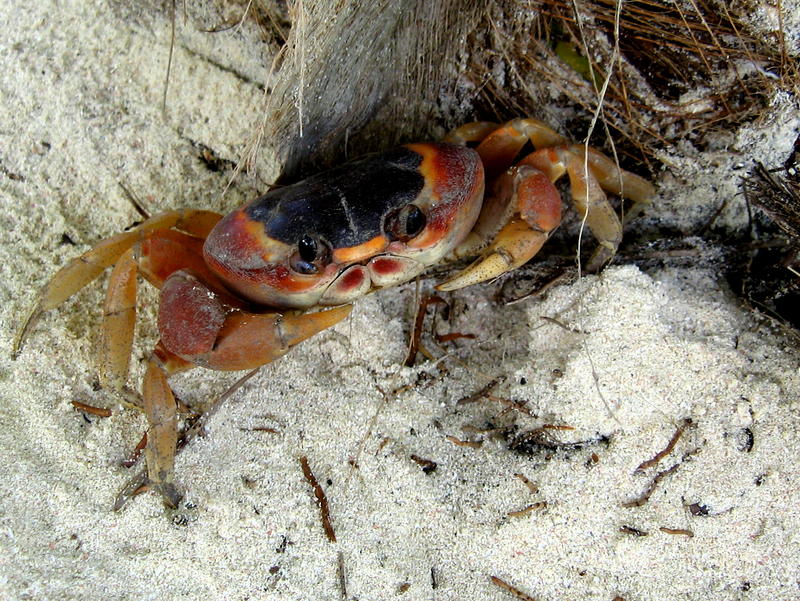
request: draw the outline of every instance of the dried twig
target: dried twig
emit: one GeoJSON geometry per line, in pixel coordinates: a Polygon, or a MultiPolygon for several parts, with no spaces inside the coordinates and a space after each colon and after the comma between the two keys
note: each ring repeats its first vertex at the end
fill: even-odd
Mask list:
{"type": "Polygon", "coordinates": [[[621,533],[641,537],[647,536],[648,534],[647,532],[631,526],[627,525],[622,525],[619,529],[621,533]]]}
{"type": "Polygon", "coordinates": [[[512,517],[519,517],[527,514],[533,511],[542,509],[547,506],[547,502],[538,502],[530,504],[521,510],[511,511],[507,512],[507,516],[512,517]]]}
{"type": "Polygon", "coordinates": [[[139,442],[127,458],[122,461],[121,464],[124,467],[128,468],[133,467],[137,463],[139,458],[143,452],[146,446],[148,438],[147,432],[145,432],[139,442]]]}
{"type": "Polygon", "coordinates": [[[239,428],[240,431],[260,432],[264,432],[274,434],[280,433],[280,431],[276,429],[271,427],[261,426],[246,428],[239,428]]]}
{"type": "Polygon", "coordinates": [[[464,447],[477,448],[481,448],[483,440],[475,441],[468,441],[459,439],[451,435],[447,435],[445,438],[450,442],[458,446],[464,447]]]}
{"type": "Polygon", "coordinates": [[[492,380],[486,385],[478,391],[472,394],[462,398],[457,401],[457,404],[463,404],[476,402],[486,397],[497,385],[505,380],[505,376],[501,376],[492,380]]]}
{"type": "Polygon", "coordinates": [[[650,484],[640,496],[633,500],[628,502],[622,503],[622,507],[629,508],[642,506],[647,502],[661,480],[675,471],[679,467],[680,463],[676,463],[675,465],[655,475],[650,484]]]}
{"type": "Polygon", "coordinates": [[[541,315],[540,319],[554,324],[569,332],[578,334],[589,333],[579,329],[568,326],[562,322],[554,318],[547,316],[541,315]]]}
{"type": "Polygon", "coordinates": [[[527,478],[524,474],[520,473],[515,473],[514,476],[522,481],[532,494],[537,494],[539,491],[538,485],[527,478]]]}
{"type": "Polygon", "coordinates": [[[419,456],[414,454],[410,454],[410,459],[416,463],[421,466],[423,472],[427,474],[435,471],[438,466],[436,462],[419,456]]]}
{"type": "Polygon", "coordinates": [[[562,269],[557,275],[541,286],[519,297],[508,300],[503,298],[499,300],[505,305],[512,305],[520,303],[532,298],[537,298],[543,295],[553,287],[568,283],[575,275],[574,270],[562,269]]]}
{"type": "Polygon", "coordinates": [[[684,535],[690,538],[694,536],[693,531],[686,529],[677,529],[665,527],[660,527],[659,530],[665,533],[673,535],[684,535]]]}
{"type": "Polygon", "coordinates": [[[94,416],[105,418],[112,416],[112,411],[107,408],[102,408],[89,405],[79,401],[72,401],[71,403],[75,409],[94,416]]]}
{"type": "Polygon", "coordinates": [[[417,352],[424,352],[420,343],[426,312],[428,307],[433,304],[447,304],[443,298],[434,295],[425,296],[421,299],[416,311],[413,331],[409,343],[409,347],[407,355],[404,361],[404,365],[408,367],[413,366],[415,361],[417,352]]]}
{"type": "Polygon", "coordinates": [[[437,334],[436,337],[437,342],[442,343],[448,342],[459,339],[474,339],[477,337],[473,334],[468,333],[452,332],[454,333],[443,334],[441,335],[437,334]]]}
{"type": "Polygon", "coordinates": [[[501,588],[507,591],[518,598],[524,601],[538,601],[533,597],[496,576],[490,576],[492,583],[501,588]]]}
{"type": "Polygon", "coordinates": [[[337,569],[338,579],[340,590],[342,600],[348,600],[347,585],[347,576],[344,561],[343,553],[339,550],[337,558],[337,569]]]}
{"type": "Polygon", "coordinates": [[[505,405],[507,409],[517,411],[530,417],[534,417],[533,413],[525,406],[525,401],[515,401],[515,400],[497,396],[490,394],[486,394],[484,397],[490,401],[499,403],[505,405]]]}
{"type": "Polygon", "coordinates": [[[301,456],[299,460],[304,476],[311,486],[313,490],[319,507],[321,512],[321,517],[323,528],[327,537],[330,542],[336,542],[336,537],[331,523],[328,503],[327,498],[322,488],[319,484],[309,466],[307,457],[301,456]]]}
{"type": "Polygon", "coordinates": [[[687,427],[691,426],[692,422],[691,418],[685,418],[679,425],[666,447],[652,458],[641,463],[634,471],[634,473],[641,473],[645,470],[656,465],[673,450],[677,442],[687,427]]]}

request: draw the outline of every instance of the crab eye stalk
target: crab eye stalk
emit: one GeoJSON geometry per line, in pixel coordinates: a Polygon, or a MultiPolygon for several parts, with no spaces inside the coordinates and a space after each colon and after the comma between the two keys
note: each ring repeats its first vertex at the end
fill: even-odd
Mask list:
{"type": "Polygon", "coordinates": [[[289,265],[292,270],[298,273],[308,275],[315,274],[322,270],[330,262],[330,251],[327,245],[319,239],[310,235],[304,235],[298,242],[297,251],[289,258],[289,265]]]}
{"type": "Polygon", "coordinates": [[[426,216],[420,208],[413,204],[409,204],[392,213],[387,217],[385,227],[386,233],[393,239],[405,242],[417,236],[425,228],[426,222],[426,216]]]}

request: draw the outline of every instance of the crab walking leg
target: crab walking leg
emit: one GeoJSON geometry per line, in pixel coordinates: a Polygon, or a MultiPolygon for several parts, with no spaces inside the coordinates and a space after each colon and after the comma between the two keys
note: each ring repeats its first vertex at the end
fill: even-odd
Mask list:
{"type": "Polygon", "coordinates": [[[99,346],[98,365],[98,374],[101,386],[105,388],[109,387],[118,392],[122,390],[126,383],[133,340],[136,317],[137,275],[138,270],[133,248],[126,250],[114,266],[109,281],[104,307],[101,342],[99,346]]]}
{"type": "Polygon", "coordinates": [[[569,144],[568,139],[562,136],[543,123],[535,119],[526,118],[513,120],[501,125],[490,122],[475,122],[459,127],[448,134],[444,141],[457,144],[465,145],[469,142],[480,142],[476,149],[480,156],[489,179],[500,174],[511,164],[528,141],[532,143],[535,149],[539,149],[569,144]]]}
{"type": "Polygon", "coordinates": [[[479,142],[485,138],[494,131],[500,128],[500,124],[493,122],[482,121],[480,122],[473,122],[465,124],[449,132],[442,140],[444,142],[463,146],[470,142],[479,142]]]}
{"type": "Polygon", "coordinates": [[[167,351],[159,341],[148,360],[142,386],[142,399],[140,405],[148,421],[147,442],[145,449],[145,467],[126,483],[115,500],[114,511],[118,511],[134,496],[152,488],[160,494],[168,506],[175,508],[182,497],[174,483],[174,462],[179,438],[178,431],[178,405],[167,380],[170,375],[195,368],[194,365],[167,351]]]}
{"type": "Polygon", "coordinates": [[[613,258],[622,239],[622,225],[620,220],[607,198],[600,183],[590,169],[586,169],[582,156],[566,151],[562,156],[567,166],[567,171],[570,182],[572,200],[579,214],[598,241],[598,246],[590,258],[586,267],[587,271],[594,272],[598,271],[609,261],[613,258]]]}
{"type": "Polygon", "coordinates": [[[125,388],[133,340],[136,317],[137,275],[141,275],[157,288],[161,288],[165,279],[175,271],[188,268],[200,274],[204,281],[217,281],[202,259],[202,246],[204,238],[193,236],[174,230],[160,229],[150,233],[142,240],[126,251],[117,261],[110,275],[105,302],[101,341],[98,357],[99,377],[101,385],[119,393],[124,392],[125,400],[141,408],[141,404],[138,394],[125,388]]]}
{"type": "Polygon", "coordinates": [[[622,238],[622,223],[608,200],[604,190],[617,194],[624,192],[635,201],[644,203],[654,192],[652,185],[642,178],[619,168],[615,163],[594,149],[581,145],[573,145],[569,147],[548,148],[532,153],[520,161],[520,165],[530,165],[544,172],[554,182],[565,174],[569,176],[573,203],[581,217],[585,216],[587,225],[599,242],[598,247],[586,266],[588,271],[597,271],[614,256],[622,238]]]}
{"type": "Polygon", "coordinates": [[[554,131],[543,123],[534,119],[515,119],[505,124],[490,134],[480,143],[476,149],[482,159],[488,178],[498,175],[509,165],[513,164],[517,156],[529,140],[536,150],[564,145],[570,143],[567,139],[554,131]]]}
{"type": "Polygon", "coordinates": [[[568,147],[549,148],[532,153],[520,161],[519,165],[531,165],[548,174],[552,182],[566,173],[570,176],[572,200],[582,217],[589,211],[586,223],[601,245],[587,264],[588,271],[596,271],[614,256],[622,235],[622,223],[607,198],[605,191],[632,199],[636,203],[626,217],[631,218],[650,202],[655,193],[655,187],[644,178],[624,170],[610,159],[595,149],[582,145],[572,145],[568,147]]]}
{"type": "Polygon", "coordinates": [[[176,508],[182,496],[174,485],[174,462],[178,437],[178,418],[177,407],[174,396],[168,383],[165,371],[154,355],[149,359],[142,387],[144,409],[149,424],[145,457],[147,468],[147,483],[161,495],[166,505],[172,508],[176,508]]]}
{"type": "Polygon", "coordinates": [[[112,265],[130,248],[148,234],[156,230],[175,227],[192,235],[205,236],[222,216],[208,211],[192,210],[182,210],[163,213],[150,218],[132,230],[107,238],[82,255],[73,259],[58,271],[37,295],[37,300],[26,319],[14,343],[12,357],[17,358],[27,336],[43,313],[56,307],[94,280],[107,268],[112,265]]]}
{"type": "Polygon", "coordinates": [[[569,151],[583,158],[586,153],[588,167],[597,179],[602,189],[615,195],[633,200],[634,204],[625,216],[627,221],[633,219],[649,205],[655,193],[655,188],[652,183],[637,175],[622,169],[608,157],[593,148],[581,145],[573,145],[569,147],[569,151]]]}
{"type": "MultiPolygon", "coordinates": [[[[469,246],[490,231],[491,223],[498,219],[499,206],[504,203],[515,213],[500,230],[478,260],[453,278],[437,286],[439,291],[451,291],[497,277],[524,264],[538,252],[553,230],[559,225],[561,218],[561,199],[559,193],[547,175],[537,168],[527,165],[522,165],[510,169],[497,180],[494,189],[494,196],[489,202],[496,207],[493,214],[481,215],[477,228],[486,228],[473,239],[468,238],[464,243],[469,246]],[[499,203],[494,203],[494,198],[506,199],[499,203]]],[[[473,248],[456,249],[456,255],[469,253],[473,248]]],[[[500,222],[505,221],[504,215],[499,215],[500,222]]]]}
{"type": "Polygon", "coordinates": [[[491,136],[498,138],[510,138],[515,140],[515,144],[519,146],[517,153],[528,139],[538,149],[568,144],[569,140],[558,133],[541,121],[531,118],[518,118],[501,125],[494,122],[474,122],[463,125],[453,130],[446,135],[443,141],[449,143],[464,145],[470,142],[480,142],[491,136]]]}
{"type": "Polygon", "coordinates": [[[510,121],[509,126],[520,130],[530,140],[534,147],[538,150],[543,148],[559,146],[569,143],[569,140],[556,132],[544,123],[538,120],[530,118],[521,118],[510,121]]]}

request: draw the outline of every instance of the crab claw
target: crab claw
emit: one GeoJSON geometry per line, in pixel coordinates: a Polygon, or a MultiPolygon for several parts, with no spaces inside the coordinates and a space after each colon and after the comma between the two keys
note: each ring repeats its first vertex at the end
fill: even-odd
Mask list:
{"type": "Polygon", "coordinates": [[[480,258],[453,278],[437,286],[439,291],[450,291],[495,278],[524,264],[538,252],[553,230],[559,225],[561,217],[561,199],[558,191],[545,173],[529,164],[511,168],[498,178],[495,184],[492,197],[487,204],[488,209],[480,217],[475,229],[479,236],[491,237],[491,227],[497,228],[498,220],[507,222],[494,236],[492,242],[483,252],[480,258]]]}
{"type": "Polygon", "coordinates": [[[225,293],[215,289],[189,270],[181,270],[173,273],[164,283],[161,292],[159,319],[159,330],[163,347],[168,351],[193,364],[217,370],[239,370],[252,369],[275,360],[304,340],[330,327],[347,316],[352,307],[348,305],[309,314],[291,313],[255,313],[244,308],[225,293]]]}
{"type": "Polygon", "coordinates": [[[193,358],[192,362],[217,370],[238,370],[251,369],[275,360],[289,351],[292,347],[341,321],[349,315],[353,305],[344,305],[327,310],[306,314],[299,313],[289,314],[270,313],[266,314],[254,314],[242,311],[238,311],[227,318],[220,332],[213,350],[208,354],[205,362],[193,358]]]}

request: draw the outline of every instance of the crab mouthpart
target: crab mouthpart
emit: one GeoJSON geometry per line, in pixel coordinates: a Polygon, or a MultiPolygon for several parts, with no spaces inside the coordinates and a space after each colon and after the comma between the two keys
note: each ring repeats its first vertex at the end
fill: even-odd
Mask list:
{"type": "Polygon", "coordinates": [[[380,255],[371,259],[364,265],[355,265],[345,268],[341,273],[326,289],[319,301],[319,305],[337,305],[350,302],[362,296],[375,289],[391,286],[407,281],[424,271],[427,266],[411,258],[388,255],[380,255]]]}

